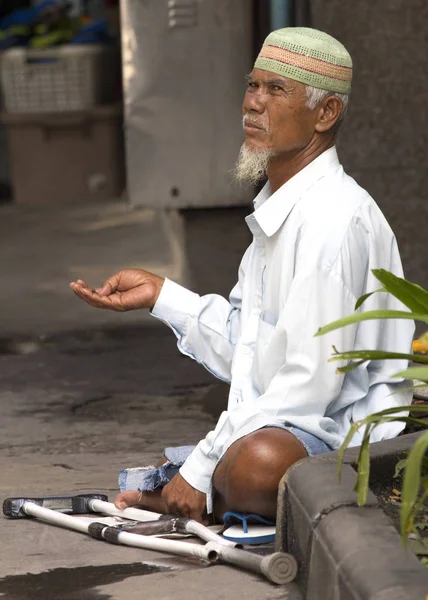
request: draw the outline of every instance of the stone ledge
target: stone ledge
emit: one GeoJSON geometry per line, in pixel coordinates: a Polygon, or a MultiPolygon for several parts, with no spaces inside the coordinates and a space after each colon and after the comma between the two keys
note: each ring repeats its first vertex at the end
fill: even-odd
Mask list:
{"type": "MultiPolygon", "coordinates": [[[[353,490],[356,474],[351,465],[355,463],[358,453],[358,447],[345,452],[341,481],[337,480],[337,452],[301,460],[287,472],[279,485],[277,527],[277,548],[294,554],[299,564],[299,582],[306,590],[306,600],[380,600],[388,596],[398,600],[423,600],[428,591],[428,572],[413,555],[402,548],[400,537],[381,508],[375,496],[369,491],[366,507],[357,507],[357,496],[353,490]]],[[[395,463],[412,444],[420,434],[411,434],[371,445],[372,475],[377,476],[379,472],[386,478],[392,476],[395,463]]]]}
{"type": "Polygon", "coordinates": [[[403,549],[398,534],[381,509],[377,507],[342,507],[325,517],[313,533],[306,600],[334,599],[373,600],[386,590],[390,590],[390,598],[398,599],[397,591],[401,588],[405,588],[405,600],[422,600],[428,589],[428,573],[411,552],[406,553],[403,549]],[[326,593],[323,595],[320,589],[320,581],[326,593]]]}

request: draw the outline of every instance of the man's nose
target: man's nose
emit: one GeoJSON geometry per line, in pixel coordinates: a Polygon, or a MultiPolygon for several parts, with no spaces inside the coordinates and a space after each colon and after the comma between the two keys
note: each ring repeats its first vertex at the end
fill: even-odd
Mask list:
{"type": "Polygon", "coordinates": [[[260,114],[264,112],[265,108],[264,94],[260,88],[258,89],[252,89],[247,91],[244,97],[243,105],[244,113],[256,112],[260,114]]]}

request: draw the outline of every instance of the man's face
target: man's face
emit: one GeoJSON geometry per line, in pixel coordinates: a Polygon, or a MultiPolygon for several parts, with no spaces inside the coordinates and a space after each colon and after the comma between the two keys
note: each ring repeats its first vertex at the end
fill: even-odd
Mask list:
{"type": "Polygon", "coordinates": [[[276,155],[297,151],[307,146],[315,132],[316,110],[310,110],[306,105],[306,89],[305,85],[288,78],[260,69],[254,69],[248,78],[248,86],[243,103],[243,124],[245,135],[245,144],[249,150],[269,150],[276,155]]]}

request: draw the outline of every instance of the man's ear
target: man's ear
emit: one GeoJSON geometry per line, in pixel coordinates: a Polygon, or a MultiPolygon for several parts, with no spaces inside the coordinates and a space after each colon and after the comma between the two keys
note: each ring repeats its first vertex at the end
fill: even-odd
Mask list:
{"type": "Polygon", "coordinates": [[[318,107],[318,119],[315,125],[315,130],[319,132],[324,132],[332,129],[340,116],[343,109],[343,103],[341,99],[334,95],[332,95],[325,98],[318,107]]]}

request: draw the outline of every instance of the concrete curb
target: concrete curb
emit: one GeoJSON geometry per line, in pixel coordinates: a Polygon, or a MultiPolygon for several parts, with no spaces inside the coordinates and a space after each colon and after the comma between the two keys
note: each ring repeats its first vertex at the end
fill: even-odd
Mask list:
{"type": "MultiPolygon", "coordinates": [[[[277,536],[277,549],[293,553],[299,564],[299,582],[304,587],[307,600],[380,600],[392,598],[396,600],[424,600],[428,592],[428,572],[413,554],[404,550],[398,533],[382,509],[373,493],[369,492],[366,507],[357,507],[357,495],[353,490],[355,482],[355,471],[352,466],[358,454],[358,448],[346,451],[341,481],[337,480],[337,452],[301,460],[289,470],[280,483],[278,499],[277,536]]],[[[411,445],[419,434],[412,434],[371,445],[371,468],[373,479],[380,476],[386,480],[392,476],[396,462],[411,445]]]]}

